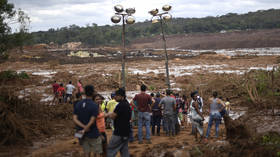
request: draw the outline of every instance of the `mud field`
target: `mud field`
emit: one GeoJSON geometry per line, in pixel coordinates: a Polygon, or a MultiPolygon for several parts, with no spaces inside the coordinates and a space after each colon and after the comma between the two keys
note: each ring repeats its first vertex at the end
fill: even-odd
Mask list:
{"type": "MultiPolygon", "coordinates": [[[[136,157],[159,157],[220,156],[280,156],[279,138],[280,130],[280,117],[279,96],[273,100],[273,108],[268,103],[272,103],[272,100],[263,101],[255,100],[248,101],[249,97],[241,84],[250,82],[251,73],[263,72],[269,76],[278,70],[280,61],[278,48],[272,48],[271,53],[267,53],[268,48],[253,50],[223,50],[207,53],[210,51],[191,51],[195,54],[190,57],[181,57],[177,54],[191,54],[181,50],[169,49],[171,56],[169,63],[171,86],[174,91],[189,96],[191,91],[198,90],[203,98],[207,101],[213,90],[218,91],[223,98],[229,97],[233,105],[230,117],[226,118],[221,126],[219,138],[210,138],[208,143],[198,143],[190,133],[190,124],[186,123],[181,127],[181,132],[175,137],[165,137],[163,131],[160,136],[152,136],[152,144],[145,144],[139,145],[137,141],[129,144],[129,152],[136,157]]],[[[30,60],[20,60],[14,53],[9,61],[0,64],[0,71],[14,70],[18,73],[23,72],[27,73],[30,78],[25,80],[13,79],[0,80],[2,93],[1,98],[5,96],[14,105],[1,104],[0,113],[8,111],[3,122],[7,121],[14,122],[13,118],[20,119],[19,124],[12,125],[16,131],[7,134],[11,135],[8,139],[15,141],[19,138],[24,139],[19,142],[9,142],[0,146],[0,157],[12,156],[19,157],[23,156],[42,157],[66,157],[70,156],[77,157],[82,156],[82,150],[77,141],[73,136],[74,128],[72,121],[72,104],[60,104],[50,105],[53,98],[52,91],[52,84],[54,80],[65,85],[71,80],[75,86],[79,79],[85,84],[93,84],[98,92],[108,98],[111,92],[117,89],[120,85],[121,63],[118,59],[99,62],[90,63],[88,59],[76,59],[80,61],[87,60],[82,64],[71,64],[64,55],[65,64],[61,64],[54,58],[50,61],[34,62],[30,60]],[[28,106],[23,109],[22,105],[28,106]]],[[[148,86],[148,93],[166,90],[165,79],[165,61],[154,57],[146,57],[142,59],[131,59],[126,63],[127,95],[130,101],[139,90],[139,85],[143,83],[148,86]]],[[[279,92],[279,76],[275,75],[272,80],[275,90],[279,92]]],[[[208,114],[206,101],[204,116],[208,114]]],[[[107,129],[107,133],[110,140],[111,130],[107,129]]],[[[163,50],[153,50],[154,55],[163,50]]],[[[204,125],[205,132],[207,128],[207,119],[204,125]]],[[[47,57],[46,53],[39,58],[47,57]]],[[[26,55],[34,56],[34,52],[26,55]]],[[[9,129],[9,123],[4,125],[9,129]]],[[[133,134],[137,134],[136,127],[133,134]]],[[[212,136],[214,131],[212,126],[212,136]]]]}

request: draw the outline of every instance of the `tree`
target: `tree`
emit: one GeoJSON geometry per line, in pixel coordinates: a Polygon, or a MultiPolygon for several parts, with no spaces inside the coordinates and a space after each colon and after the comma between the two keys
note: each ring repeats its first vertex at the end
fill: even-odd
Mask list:
{"type": "Polygon", "coordinates": [[[17,12],[17,16],[18,16],[17,22],[20,24],[19,28],[19,32],[17,33],[15,33],[15,45],[19,47],[21,52],[23,53],[23,47],[25,43],[25,41],[31,36],[28,33],[30,21],[30,18],[26,15],[28,14],[25,14],[20,8],[17,12]]]}
{"type": "Polygon", "coordinates": [[[11,29],[8,25],[10,21],[11,22],[15,14],[16,13],[14,9],[14,5],[10,3],[7,2],[7,0],[0,0],[0,55],[2,55],[7,51],[9,43],[9,35],[11,31],[11,29]]]}

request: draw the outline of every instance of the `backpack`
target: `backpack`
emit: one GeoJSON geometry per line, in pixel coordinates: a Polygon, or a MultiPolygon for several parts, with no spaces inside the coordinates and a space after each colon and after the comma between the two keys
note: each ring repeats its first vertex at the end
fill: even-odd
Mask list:
{"type": "Polygon", "coordinates": [[[200,96],[197,100],[199,107],[200,110],[203,106],[202,101],[200,96]]]}

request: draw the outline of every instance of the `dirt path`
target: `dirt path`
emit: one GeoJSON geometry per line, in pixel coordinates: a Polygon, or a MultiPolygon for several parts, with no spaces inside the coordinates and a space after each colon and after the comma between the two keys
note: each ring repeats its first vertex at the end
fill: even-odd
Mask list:
{"type": "MultiPolygon", "coordinates": [[[[138,141],[134,141],[133,143],[129,143],[129,150],[130,154],[134,157],[160,156],[165,154],[170,153],[177,157],[188,157],[188,152],[192,147],[201,144],[195,141],[194,136],[190,135],[191,127],[190,125],[186,126],[183,126],[181,131],[178,136],[172,137],[168,137],[164,136],[164,132],[161,130],[161,136],[151,136],[152,144],[146,144],[146,142],[144,139],[144,144],[138,144],[138,141]]],[[[39,148],[31,153],[30,157],[69,157],[69,156],[73,157],[77,157],[82,155],[83,153],[82,149],[79,145],[77,140],[69,136],[69,139],[63,140],[57,140],[43,148],[39,148]]],[[[220,138],[215,140],[221,140],[225,139],[223,125],[220,132],[220,138]]],[[[111,130],[107,130],[108,142],[111,136],[111,130]]],[[[137,129],[134,129],[134,135],[138,134],[137,133],[137,129]]],[[[206,129],[207,125],[205,123],[204,128],[206,129]]],[[[214,140],[210,140],[209,143],[213,142],[214,140]]],[[[212,129],[212,134],[214,131],[212,129]]]]}

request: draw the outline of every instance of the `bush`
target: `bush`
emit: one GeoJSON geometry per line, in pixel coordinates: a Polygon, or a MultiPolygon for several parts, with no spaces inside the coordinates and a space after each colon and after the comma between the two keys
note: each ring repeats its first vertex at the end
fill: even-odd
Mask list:
{"type": "Polygon", "coordinates": [[[8,70],[9,71],[4,71],[0,72],[0,80],[4,80],[15,79],[29,79],[29,75],[25,72],[23,72],[17,73],[16,71],[8,70]]]}
{"type": "Polygon", "coordinates": [[[0,74],[0,79],[3,80],[9,79],[13,79],[17,78],[17,73],[15,71],[9,70],[7,71],[2,71],[0,74]]]}
{"type": "Polygon", "coordinates": [[[18,75],[19,78],[22,79],[29,79],[29,75],[25,72],[20,72],[18,75]]]}

